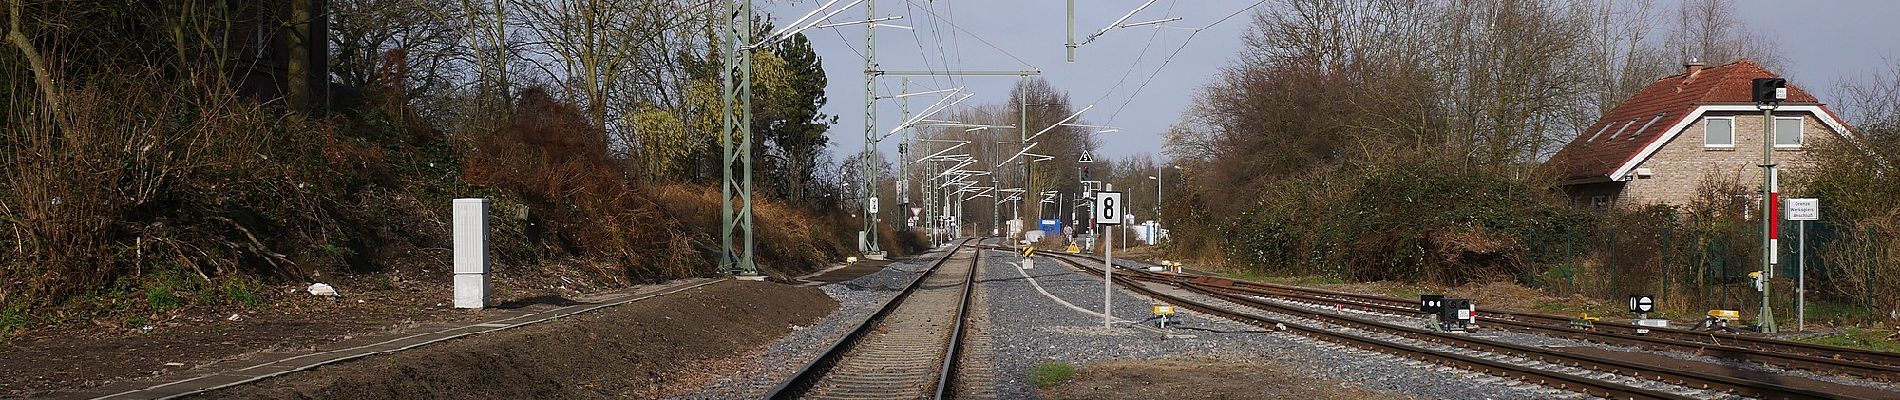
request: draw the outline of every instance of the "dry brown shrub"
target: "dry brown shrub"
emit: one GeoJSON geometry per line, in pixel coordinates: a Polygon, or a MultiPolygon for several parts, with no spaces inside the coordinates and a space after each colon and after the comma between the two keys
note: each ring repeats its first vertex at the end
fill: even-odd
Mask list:
{"type": "Polygon", "coordinates": [[[46,112],[43,102],[15,97],[17,107],[7,121],[4,178],[11,192],[0,209],[0,219],[9,223],[13,247],[3,250],[5,270],[0,270],[0,293],[21,294],[41,304],[104,287],[126,276],[136,277],[155,269],[181,269],[209,284],[218,275],[240,272],[296,278],[307,276],[304,268],[279,250],[309,237],[324,212],[311,186],[329,179],[334,169],[316,156],[332,133],[326,126],[275,112],[245,100],[219,85],[162,80],[157,72],[133,72],[123,76],[95,78],[64,92],[61,113],[46,112]]]}
{"type": "Polygon", "coordinates": [[[558,255],[567,254],[614,260],[612,264],[588,263],[602,267],[596,274],[631,281],[647,281],[699,275],[709,271],[708,263],[695,255],[708,246],[700,237],[690,234],[647,195],[606,156],[606,139],[600,131],[588,125],[579,108],[552,98],[543,90],[524,91],[512,118],[498,131],[477,139],[464,161],[465,178],[472,184],[498,189],[520,197],[536,216],[552,240],[530,240],[544,245],[536,251],[558,255]],[[604,269],[618,264],[619,270],[604,269]]]}
{"type": "Polygon", "coordinates": [[[1480,282],[1492,280],[1510,280],[1512,271],[1526,262],[1527,254],[1522,243],[1511,238],[1501,237],[1500,233],[1474,226],[1456,226],[1451,228],[1431,230],[1427,234],[1429,247],[1444,268],[1432,270],[1427,273],[1456,275],[1435,280],[1439,282],[1480,282]]]}
{"type": "MultiPolygon", "coordinates": [[[[805,208],[764,197],[754,197],[754,225],[755,261],[768,272],[780,275],[798,275],[821,267],[841,258],[846,252],[854,250],[846,246],[839,233],[844,231],[838,220],[825,218],[805,208]]],[[[653,188],[654,197],[673,217],[685,222],[687,226],[702,227],[706,231],[694,233],[711,241],[712,250],[717,250],[719,230],[722,223],[720,201],[723,194],[714,187],[679,185],[664,185],[653,188]]],[[[708,253],[714,258],[718,253],[708,253]]]]}

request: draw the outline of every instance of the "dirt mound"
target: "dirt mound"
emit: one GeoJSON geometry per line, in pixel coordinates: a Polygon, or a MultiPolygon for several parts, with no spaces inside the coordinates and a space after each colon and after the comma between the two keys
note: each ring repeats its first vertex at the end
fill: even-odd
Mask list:
{"type": "Polygon", "coordinates": [[[1358,387],[1354,384],[1300,375],[1280,366],[1239,357],[1200,357],[1196,356],[1151,360],[1121,360],[1085,365],[1071,380],[1040,392],[1043,398],[1054,399],[1338,399],[1346,400],[1406,398],[1403,394],[1374,391],[1358,387]]]}
{"type": "Polygon", "coordinates": [[[800,288],[770,283],[731,281],[677,294],[632,303],[570,318],[438,344],[410,351],[338,364],[195,397],[240,399],[267,398],[656,398],[716,376],[720,372],[681,367],[743,355],[788,333],[794,325],[809,325],[833,311],[838,304],[816,288],[800,288]]]}

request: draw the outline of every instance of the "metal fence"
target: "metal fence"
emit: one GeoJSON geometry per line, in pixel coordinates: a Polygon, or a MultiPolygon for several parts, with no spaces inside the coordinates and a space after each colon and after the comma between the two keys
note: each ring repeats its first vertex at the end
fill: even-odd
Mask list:
{"type": "MultiPolygon", "coordinates": [[[[1534,230],[1530,233],[1527,266],[1517,277],[1519,283],[1562,295],[1580,295],[1618,305],[1630,294],[1654,294],[1665,308],[1687,315],[1696,315],[1710,309],[1742,310],[1750,314],[1759,309],[1760,293],[1751,285],[1749,274],[1762,269],[1759,221],[1695,221],[1693,217],[1649,216],[1608,219],[1597,226],[1558,226],[1534,230]]],[[[1895,271],[1892,237],[1872,228],[1857,229],[1825,221],[1807,222],[1804,253],[1799,222],[1788,222],[1781,227],[1780,256],[1770,291],[1777,310],[1777,319],[1792,321],[1797,271],[1805,270],[1809,319],[1892,319],[1893,299],[1889,275],[1895,271]],[[1824,315],[1817,314],[1817,303],[1824,315]]]]}

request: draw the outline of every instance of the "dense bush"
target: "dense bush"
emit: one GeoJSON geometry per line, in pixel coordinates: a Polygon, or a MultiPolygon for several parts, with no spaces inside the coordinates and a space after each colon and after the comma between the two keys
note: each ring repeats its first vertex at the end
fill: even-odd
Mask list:
{"type": "Polygon", "coordinates": [[[1278,181],[1262,192],[1264,198],[1235,218],[1217,223],[1217,232],[1231,260],[1285,273],[1326,275],[1343,279],[1425,281],[1452,284],[1524,274],[1529,263],[1531,230],[1581,221],[1589,217],[1558,205],[1528,183],[1482,172],[1464,171],[1429,162],[1372,165],[1304,179],[1278,181]]]}

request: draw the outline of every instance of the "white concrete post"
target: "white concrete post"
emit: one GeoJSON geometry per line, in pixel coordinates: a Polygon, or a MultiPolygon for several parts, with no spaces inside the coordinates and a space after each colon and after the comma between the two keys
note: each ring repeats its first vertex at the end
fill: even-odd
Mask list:
{"type": "Polygon", "coordinates": [[[487,299],[489,260],[487,241],[488,228],[487,221],[488,201],[484,198],[462,198],[453,200],[453,285],[453,307],[459,308],[485,309],[487,299]]]}

